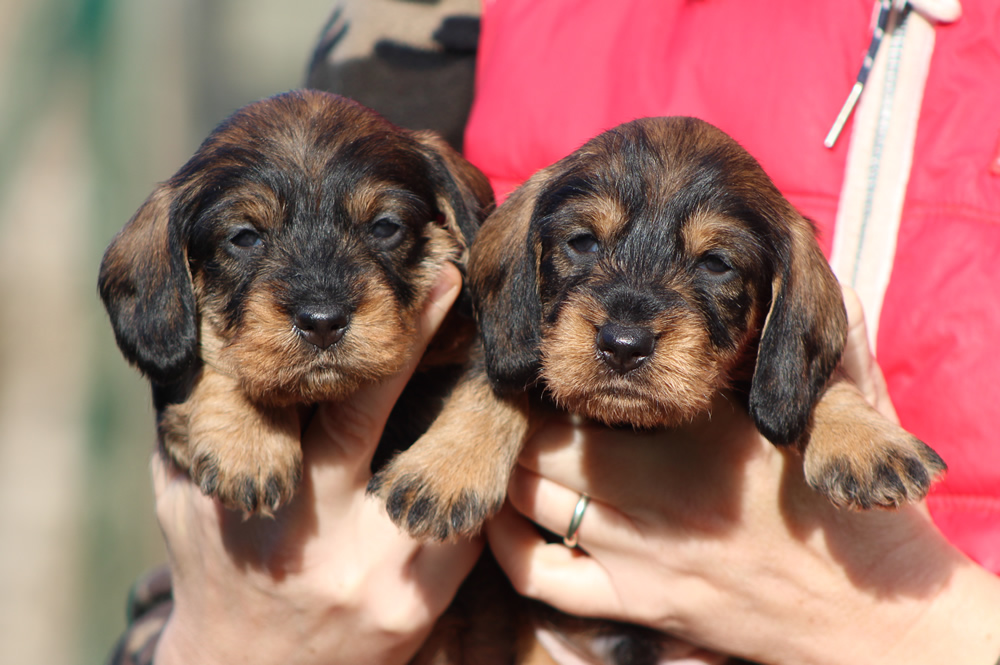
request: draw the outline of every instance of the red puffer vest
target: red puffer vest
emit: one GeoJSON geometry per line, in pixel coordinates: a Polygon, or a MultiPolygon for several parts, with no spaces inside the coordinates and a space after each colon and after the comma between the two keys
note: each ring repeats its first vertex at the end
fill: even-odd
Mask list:
{"type": "MultiPolygon", "coordinates": [[[[501,198],[537,170],[561,158],[599,132],[640,116],[695,115],[723,128],[754,154],[787,197],[817,224],[827,254],[841,252],[857,288],[871,290],[878,358],[903,425],[941,452],[951,469],[928,500],[935,522],[952,541],[979,562],[1000,573],[1000,399],[1000,217],[1000,4],[992,0],[963,0],[962,18],[946,24],[911,15],[896,34],[911,39],[924,26],[922,47],[891,46],[888,36],[878,51],[885,64],[874,93],[866,86],[861,106],[882,105],[869,112],[874,140],[864,133],[860,106],[832,150],[823,141],[855,80],[872,33],[872,0],[778,0],[764,4],[729,0],[485,0],[475,102],[466,135],[466,155],[490,177],[501,198]],[[864,253],[847,236],[842,207],[849,158],[881,169],[898,191],[895,212],[861,219],[857,233],[881,233],[882,274],[871,278],[851,261],[864,253]],[[914,77],[920,84],[899,99],[892,96],[914,77]],[[917,73],[904,69],[915,61],[917,73]]],[[[870,170],[859,178],[860,210],[873,210],[864,193],[870,170]]]]}

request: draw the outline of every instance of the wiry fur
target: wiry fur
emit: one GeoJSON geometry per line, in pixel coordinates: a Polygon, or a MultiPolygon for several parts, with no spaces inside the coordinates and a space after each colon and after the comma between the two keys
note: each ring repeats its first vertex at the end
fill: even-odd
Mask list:
{"type": "Polygon", "coordinates": [[[417,537],[453,538],[476,532],[492,510],[479,510],[480,520],[455,519],[465,505],[498,506],[528,424],[528,395],[600,422],[644,428],[680,427],[706,410],[721,391],[745,406],[760,431],[776,445],[794,445],[803,452],[807,481],[837,504],[857,508],[890,507],[921,498],[944,464],[928,446],[876,414],[834,376],[846,337],[846,318],[839,286],[815,241],[813,227],[781,195],[754,159],[720,130],[692,118],[661,118],[633,121],[596,137],[570,156],[535,175],[485,222],[471,253],[469,274],[480,335],[478,359],[463,381],[467,386],[491,384],[493,391],[476,390],[477,401],[461,390],[425,436],[378,475],[372,486],[388,501],[394,520],[417,537]],[[455,457],[476,461],[466,473],[455,457]]]}
{"type": "MultiPolygon", "coordinates": [[[[246,106],[220,125],[175,176],[158,187],[107,248],[98,285],[121,350],[152,381],[161,446],[207,492],[245,513],[271,513],[290,499],[300,474],[303,407],[320,401],[343,399],[359,387],[396,373],[411,354],[417,317],[444,262],[464,265],[473,235],[493,203],[487,179],[434,134],[398,129],[368,109],[334,94],[298,90],[246,106]]],[[[436,348],[461,352],[458,338],[436,348]]]]}

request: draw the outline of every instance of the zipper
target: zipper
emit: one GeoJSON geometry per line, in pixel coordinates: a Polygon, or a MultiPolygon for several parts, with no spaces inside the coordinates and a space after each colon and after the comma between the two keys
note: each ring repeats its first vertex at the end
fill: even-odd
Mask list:
{"type": "Polygon", "coordinates": [[[863,243],[872,214],[872,210],[889,127],[892,120],[894,100],[907,24],[911,5],[907,2],[901,10],[898,21],[889,38],[884,85],[879,106],[879,116],[868,169],[864,203],[860,226],[861,230],[852,273],[848,284],[853,287],[857,286],[863,243]]]}

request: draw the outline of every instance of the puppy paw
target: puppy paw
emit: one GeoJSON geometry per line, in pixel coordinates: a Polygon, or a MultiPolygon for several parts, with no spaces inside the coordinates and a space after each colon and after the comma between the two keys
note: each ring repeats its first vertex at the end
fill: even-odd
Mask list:
{"type": "Polygon", "coordinates": [[[218,498],[228,509],[240,511],[247,517],[256,514],[270,517],[282,506],[290,501],[301,478],[301,451],[296,451],[280,460],[272,459],[261,460],[247,454],[237,460],[229,459],[212,452],[201,452],[194,457],[190,470],[190,476],[204,494],[218,498]]]}
{"type": "Polygon", "coordinates": [[[485,521],[499,510],[504,500],[510,469],[500,465],[492,469],[483,460],[473,463],[446,455],[436,458],[427,451],[414,448],[397,456],[368,483],[368,492],[384,501],[388,514],[395,524],[415,538],[423,540],[451,541],[477,535],[485,521]]]}
{"type": "Polygon", "coordinates": [[[292,498],[302,473],[302,453],[299,439],[300,421],[296,408],[264,407],[251,403],[229,385],[226,378],[206,372],[186,402],[167,407],[161,415],[159,426],[160,442],[167,454],[182,468],[187,469],[192,479],[206,495],[218,498],[227,508],[240,511],[246,516],[257,514],[270,516],[292,498]]]}
{"type": "Polygon", "coordinates": [[[906,503],[917,502],[925,496],[936,477],[946,469],[946,465],[932,448],[900,429],[899,434],[891,439],[882,438],[869,442],[864,448],[827,456],[806,454],[806,479],[809,485],[826,496],[837,506],[865,510],[875,508],[894,508],[906,503]]]}
{"type": "Polygon", "coordinates": [[[369,481],[368,492],[384,501],[388,514],[395,524],[415,538],[423,540],[451,541],[476,535],[486,520],[500,509],[504,500],[508,483],[528,427],[527,398],[511,399],[498,397],[493,390],[484,371],[475,368],[463,376],[447,400],[441,412],[429,429],[408,449],[398,454],[369,481]]]}
{"type": "Polygon", "coordinates": [[[890,508],[921,500],[927,493],[932,483],[946,468],[945,463],[933,449],[872,408],[854,386],[845,381],[835,381],[828,389],[815,407],[813,427],[804,451],[804,472],[809,485],[826,496],[837,506],[857,509],[890,508]]]}

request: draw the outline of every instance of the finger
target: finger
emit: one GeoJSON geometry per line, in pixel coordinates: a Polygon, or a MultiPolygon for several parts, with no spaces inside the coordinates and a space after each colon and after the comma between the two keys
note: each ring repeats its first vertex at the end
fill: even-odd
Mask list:
{"type": "Polygon", "coordinates": [[[153,452],[150,462],[150,467],[155,497],[161,497],[165,492],[169,484],[184,473],[168,460],[164,456],[161,451],[158,449],[153,452]]]}
{"type": "Polygon", "coordinates": [[[899,424],[899,418],[889,395],[888,387],[883,373],[880,367],[877,363],[873,363],[871,371],[871,376],[874,390],[875,400],[874,406],[880,413],[891,421],[899,424]]]}
{"type": "Polygon", "coordinates": [[[542,601],[571,614],[614,618],[615,611],[609,612],[609,608],[618,608],[620,604],[609,577],[596,560],[580,550],[567,548],[560,543],[551,544],[542,539],[533,525],[516,512],[511,505],[506,505],[486,526],[486,533],[493,554],[516,590],[523,595],[542,601]]]}
{"type": "Polygon", "coordinates": [[[658,459],[662,454],[663,433],[650,431],[642,432],[615,430],[598,425],[578,422],[568,418],[551,417],[527,442],[519,458],[519,464],[524,468],[554,481],[578,494],[585,492],[596,498],[615,503],[628,488],[639,482],[644,469],[651,469],[664,466],[658,459]]]}
{"type": "Polygon", "coordinates": [[[381,423],[386,420],[393,406],[418,365],[428,345],[440,327],[459,294],[462,283],[461,272],[450,262],[445,264],[429,294],[427,303],[417,323],[416,337],[408,363],[390,379],[381,383],[364,387],[352,396],[351,401],[358,403],[359,408],[368,408],[381,423]]]}
{"type": "Polygon", "coordinates": [[[628,514],[630,519],[643,522],[656,521],[663,511],[675,512],[680,505],[687,511],[716,509],[732,500],[733,488],[741,486],[741,479],[750,467],[774,466],[776,449],[761,436],[745,412],[728,402],[715,404],[711,413],[681,429],[637,431],[609,428],[591,424],[577,424],[566,419],[552,418],[528,440],[519,458],[520,466],[577,493],[586,493],[604,504],[628,514]]]}
{"type": "MultiPolygon", "coordinates": [[[[678,639],[672,641],[665,651],[670,650],[666,653],[662,653],[660,662],[666,665],[725,665],[733,662],[728,655],[710,651],[678,639]]],[[[669,635],[663,640],[670,641],[669,635]]]]}
{"type": "Polygon", "coordinates": [[[846,345],[842,358],[841,365],[848,377],[858,388],[869,403],[890,419],[898,420],[890,399],[884,377],[876,362],[872,352],[862,303],[854,290],[842,285],[843,296],[848,318],[848,329],[846,345]]]}
{"type": "Polygon", "coordinates": [[[636,531],[635,518],[627,516],[603,501],[588,494],[588,502],[580,504],[584,491],[572,489],[543,477],[523,467],[518,467],[513,474],[508,490],[508,501],[519,513],[531,521],[558,536],[568,536],[571,524],[577,511],[582,508],[583,514],[578,520],[574,535],[581,550],[591,552],[619,545],[632,537],[636,531]]]}
{"type": "Polygon", "coordinates": [[[871,402],[875,399],[874,387],[870,377],[870,370],[873,362],[869,344],[867,328],[862,305],[858,296],[850,287],[842,286],[844,302],[848,318],[848,327],[846,344],[842,359],[842,367],[850,379],[871,402]]]}
{"type": "Polygon", "coordinates": [[[321,404],[303,438],[303,450],[306,463],[333,462],[359,474],[360,481],[367,482],[363,477],[369,465],[383,427],[403,388],[412,375],[429,342],[440,326],[461,289],[461,275],[455,266],[448,262],[442,270],[428,297],[428,302],[418,320],[415,340],[411,356],[403,368],[387,380],[377,384],[363,386],[345,401],[321,404]]]}
{"type": "Polygon", "coordinates": [[[192,481],[187,472],[176,465],[162,451],[158,450],[152,454],[150,465],[155,497],[155,510],[158,523],[164,535],[164,542],[174,575],[183,575],[193,565],[199,565],[192,560],[192,552],[205,552],[221,550],[220,529],[222,511],[217,501],[203,494],[198,486],[192,481]]]}
{"type": "Polygon", "coordinates": [[[158,449],[151,455],[150,466],[157,514],[160,519],[161,527],[166,529],[186,521],[185,511],[195,509],[195,503],[212,503],[212,499],[205,497],[193,482],[188,474],[164,454],[162,450],[158,449]]]}

